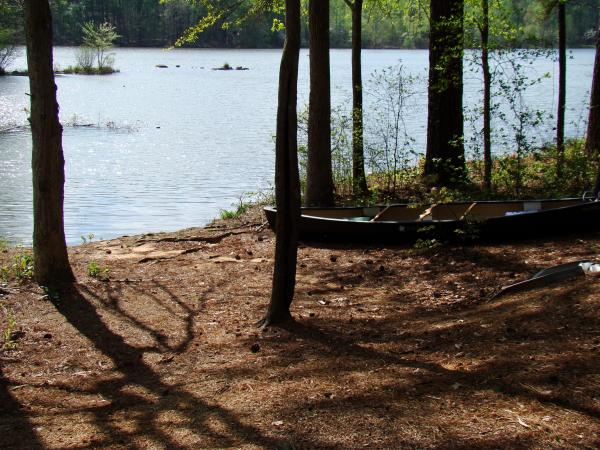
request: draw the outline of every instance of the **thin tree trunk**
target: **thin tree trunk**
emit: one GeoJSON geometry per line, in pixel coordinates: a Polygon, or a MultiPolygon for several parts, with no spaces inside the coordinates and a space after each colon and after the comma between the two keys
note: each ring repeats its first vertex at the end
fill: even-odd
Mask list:
{"type": "Polygon", "coordinates": [[[300,217],[300,194],[297,153],[297,85],[300,42],[300,0],[286,0],[286,38],[280,67],[278,101],[276,141],[276,162],[275,185],[277,214],[275,260],[271,299],[267,314],[259,325],[266,326],[291,320],[290,307],[294,296],[297,256],[298,229],[300,217]]]}
{"type": "Polygon", "coordinates": [[[491,77],[489,61],[489,0],[482,0],[482,18],[481,37],[482,51],[481,55],[483,75],[483,85],[484,89],[483,98],[483,137],[484,175],[484,188],[487,193],[491,192],[492,188],[491,178],[492,174],[491,137],[491,77]]]}
{"type": "Polygon", "coordinates": [[[306,206],[332,206],[334,202],[334,189],[332,173],[331,148],[331,116],[330,83],[329,30],[329,0],[309,0],[309,36],[310,58],[310,84],[308,130],[308,149],[307,176],[305,202],[306,206]]]}
{"type": "Polygon", "coordinates": [[[53,68],[52,45],[52,22],[48,0],[24,0],[28,68],[31,97],[31,111],[30,118],[33,145],[32,152],[34,231],[33,236],[34,260],[34,277],[39,284],[47,285],[75,281],[68,259],[63,220],[64,184],[64,161],[62,145],[62,127],[59,122],[53,68]]]}
{"type": "Polygon", "coordinates": [[[594,64],[590,103],[588,123],[586,138],[586,152],[589,158],[600,155],[600,25],[597,31],[596,51],[594,64]]]}
{"type": "Polygon", "coordinates": [[[427,143],[424,173],[427,182],[441,186],[453,186],[461,184],[465,180],[466,172],[464,155],[462,98],[463,94],[463,34],[464,4],[463,0],[430,0],[430,34],[427,143]]]}
{"type": "Polygon", "coordinates": [[[558,4],[559,52],[559,85],[558,100],[557,123],[557,135],[556,139],[557,149],[557,178],[561,180],[563,171],[564,157],[564,153],[565,149],[564,144],[565,113],[566,105],[566,22],[565,2],[559,0],[558,4]]]}
{"type": "MultiPolygon", "coordinates": [[[[590,159],[597,158],[600,154],[600,25],[597,31],[596,49],[591,90],[591,94],[586,143],[586,153],[590,159]]],[[[594,188],[594,196],[597,197],[600,191],[600,162],[598,165],[598,171],[594,188]]]]}
{"type": "Polygon", "coordinates": [[[593,195],[594,197],[599,199],[600,201],[599,193],[600,195],[600,163],[599,165],[597,174],[593,191],[593,195]]]}
{"type": "Polygon", "coordinates": [[[362,48],[362,18],[363,0],[354,0],[354,3],[347,2],[352,11],[352,86],[353,108],[352,160],[353,162],[353,194],[355,199],[363,198],[368,195],[368,188],[366,180],[364,157],[363,119],[362,70],[361,54],[362,48]]]}

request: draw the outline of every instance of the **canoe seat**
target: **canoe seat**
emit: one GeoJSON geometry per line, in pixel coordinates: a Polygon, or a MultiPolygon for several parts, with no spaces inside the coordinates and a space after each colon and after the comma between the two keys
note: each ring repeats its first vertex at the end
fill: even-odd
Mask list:
{"type": "Polygon", "coordinates": [[[431,210],[431,220],[458,220],[462,218],[467,210],[472,204],[466,203],[462,204],[438,204],[434,206],[431,210]]]}
{"type": "Polygon", "coordinates": [[[417,207],[413,208],[405,205],[392,205],[384,209],[370,221],[411,221],[418,220],[420,215],[426,209],[423,207],[417,207]]]}
{"type": "Polygon", "coordinates": [[[532,211],[535,209],[525,209],[524,204],[525,202],[518,202],[485,203],[474,202],[468,207],[462,216],[461,220],[469,219],[474,220],[481,220],[493,217],[499,217],[507,215],[512,212],[532,211]]]}

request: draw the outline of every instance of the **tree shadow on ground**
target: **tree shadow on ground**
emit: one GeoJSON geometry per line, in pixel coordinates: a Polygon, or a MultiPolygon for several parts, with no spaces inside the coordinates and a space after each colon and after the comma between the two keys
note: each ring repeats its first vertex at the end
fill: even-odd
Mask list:
{"type": "Polygon", "coordinates": [[[32,449],[45,448],[38,438],[33,426],[22,406],[18,401],[14,399],[10,392],[10,385],[4,377],[2,373],[2,365],[0,365],[0,434],[2,437],[4,448],[25,448],[32,449]]]}
{"type": "MultiPolygon", "coordinates": [[[[168,383],[143,360],[144,350],[127,344],[123,336],[108,328],[89,298],[95,294],[80,285],[65,292],[55,306],[68,322],[90,341],[94,347],[111,360],[120,376],[116,379],[102,380],[83,390],[90,394],[96,394],[109,401],[107,405],[88,409],[101,436],[96,442],[89,442],[90,446],[123,445],[140,438],[145,440],[146,445],[155,445],[171,448],[181,448],[169,431],[168,426],[160,426],[161,415],[172,413],[178,429],[185,429],[195,436],[201,446],[236,446],[242,443],[253,443],[267,447],[276,447],[277,441],[263,434],[260,430],[239,420],[232,412],[203,400],[184,388],[168,383]],[[120,411],[132,424],[127,431],[111,417],[120,411]]],[[[80,391],[74,387],[73,392],[80,391]]]]}
{"type": "MultiPolygon", "coordinates": [[[[394,318],[355,320],[350,331],[346,322],[327,321],[293,322],[284,327],[293,335],[315,345],[305,347],[305,359],[313,352],[324,354],[322,358],[327,361],[327,356],[347,358],[354,361],[373,362],[376,366],[395,365],[423,370],[419,377],[422,384],[450,387],[456,383],[476,389],[492,389],[511,395],[528,397],[540,402],[552,404],[575,411],[596,419],[600,419],[600,408],[581,403],[568,389],[557,389],[557,394],[543,394],[527,387],[538,384],[553,384],[561,388],[561,376],[566,384],[569,376],[578,377],[595,374],[597,370],[596,356],[582,357],[578,355],[578,333],[600,329],[600,322],[595,318],[576,312],[577,298],[590,290],[580,284],[550,296],[536,311],[519,311],[519,306],[525,300],[486,305],[456,316],[451,324],[438,329],[429,326],[422,330],[412,330],[400,336],[380,331],[400,326],[394,318]],[[457,353],[457,347],[484,361],[494,343],[501,352],[471,370],[448,369],[437,363],[431,363],[423,352],[433,351],[448,354],[457,353]],[[566,352],[564,356],[559,353],[551,357],[551,369],[529,371],[537,353],[552,353],[553,349],[566,352]],[[471,321],[481,319],[496,320],[502,324],[500,336],[496,331],[487,333],[471,321]],[[377,350],[373,347],[380,344],[397,345],[398,353],[377,350]],[[402,342],[415,344],[406,353],[402,351],[402,342]]],[[[430,311],[429,318],[422,323],[436,325],[441,320],[448,323],[448,315],[430,311]]],[[[322,371],[333,370],[323,365],[322,371]]]]}

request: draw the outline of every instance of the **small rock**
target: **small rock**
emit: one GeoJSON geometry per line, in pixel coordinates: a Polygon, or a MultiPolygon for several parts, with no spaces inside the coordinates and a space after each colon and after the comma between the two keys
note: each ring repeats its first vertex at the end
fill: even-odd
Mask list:
{"type": "Polygon", "coordinates": [[[106,254],[111,254],[112,252],[109,248],[107,251],[106,249],[106,254]]]}

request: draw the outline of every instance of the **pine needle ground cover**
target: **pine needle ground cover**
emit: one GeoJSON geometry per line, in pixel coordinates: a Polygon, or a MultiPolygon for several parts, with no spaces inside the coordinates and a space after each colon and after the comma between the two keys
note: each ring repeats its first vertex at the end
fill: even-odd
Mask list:
{"type": "MultiPolygon", "coordinates": [[[[600,279],[585,278],[552,287],[489,300],[494,289],[528,277],[543,267],[579,259],[599,259],[600,233],[551,240],[445,247],[419,251],[406,247],[365,247],[302,245],[299,254],[297,295],[292,309],[296,322],[284,328],[256,329],[254,325],[263,316],[270,294],[274,237],[255,210],[235,219],[218,222],[209,228],[91,242],[69,249],[78,282],[63,293],[45,292],[25,278],[15,279],[8,270],[0,287],[0,323],[11,344],[0,350],[0,448],[327,448],[598,448],[600,439],[600,279]],[[103,269],[102,276],[90,276],[88,266],[91,260],[103,269]]],[[[0,265],[10,265],[19,249],[5,248],[0,255],[0,265]]]]}

